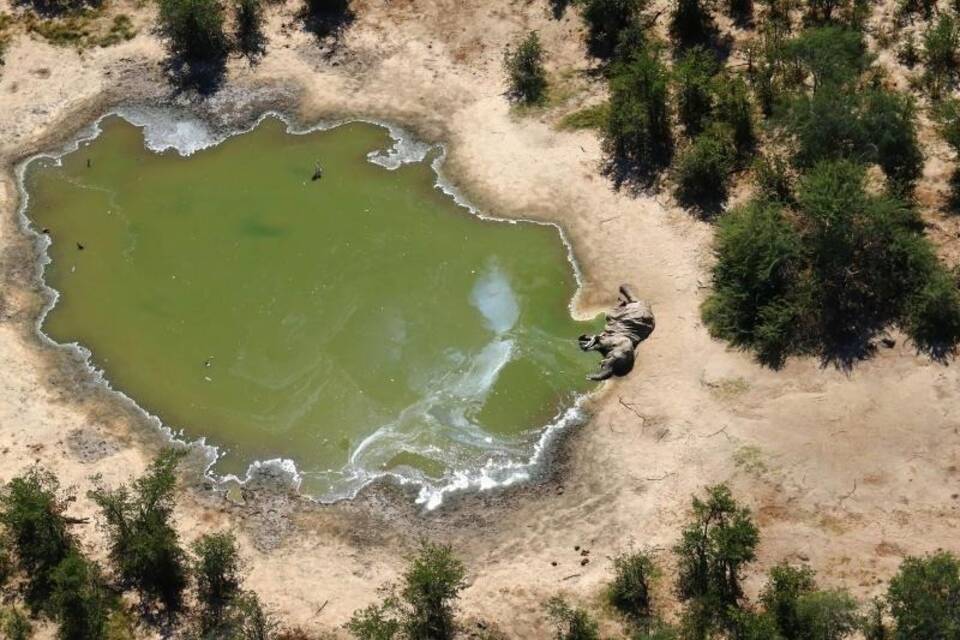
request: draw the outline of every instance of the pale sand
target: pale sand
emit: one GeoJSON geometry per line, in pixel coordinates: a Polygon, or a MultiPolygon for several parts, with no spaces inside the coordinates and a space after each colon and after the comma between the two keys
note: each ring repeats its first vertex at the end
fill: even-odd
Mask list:
{"type": "MultiPolygon", "coordinates": [[[[960,552],[960,398],[957,367],[934,364],[903,341],[847,374],[809,360],[792,360],[783,371],[773,372],[708,337],[697,312],[709,281],[711,227],[653,198],[617,193],[600,173],[601,151],[594,133],[558,133],[552,125],[562,113],[603,90],[594,80],[580,79],[564,106],[520,117],[506,103],[500,65],[503,45],[529,27],[540,30],[553,70],[586,69],[579,23],[572,15],[554,22],[544,4],[490,0],[367,0],[337,53],[327,57],[291,20],[293,4],[271,8],[268,54],[256,67],[232,60],[227,90],[235,95],[265,87],[264,104],[279,100],[304,122],[345,114],[391,119],[449,146],[446,174],[477,203],[493,214],[557,221],[567,231],[586,280],[579,311],[594,313],[614,301],[617,285],[628,280],[654,305],[658,329],[641,348],[633,375],[607,385],[594,402],[594,419],[568,439],[551,482],[505,494],[467,497],[433,514],[420,514],[409,499],[374,490],[349,504],[315,508],[281,496],[233,506],[198,485],[186,490],[176,516],[186,540],[219,526],[238,530],[249,562],[249,583],[283,619],[317,629],[336,629],[402,570],[402,557],[422,534],[453,544],[469,566],[471,584],[462,597],[463,614],[493,621],[520,638],[548,636],[540,604],[559,590],[582,602],[596,602],[610,568],[608,558],[632,543],[658,549],[665,564],[688,510],[690,495],[709,483],[727,481],[756,514],[763,537],[750,589],[759,588],[761,571],[781,558],[809,560],[826,584],[851,588],[861,597],[877,593],[903,557],[944,547],[960,552]],[[574,544],[590,549],[591,562],[582,568],[574,544]]],[[[0,294],[0,478],[7,479],[37,460],[78,489],[72,515],[94,515],[84,493],[97,472],[112,484],[140,472],[159,441],[116,396],[93,387],[61,351],[40,345],[33,328],[41,301],[32,283],[33,255],[17,224],[11,162],[60,142],[115,102],[170,95],[158,74],[164,51],[147,29],[132,42],[79,55],[20,36],[9,50],[0,78],[0,155],[4,165],[0,235],[5,282],[0,294]],[[100,439],[103,447],[82,449],[77,442],[100,439]]],[[[951,165],[942,148],[927,170],[928,178],[942,180],[951,165]]],[[[91,552],[102,555],[102,543],[93,524],[78,529],[91,552]]],[[[947,254],[956,251],[955,235],[937,237],[947,254]]],[[[670,610],[669,584],[663,585],[664,606],[670,610]]],[[[144,25],[150,11],[132,9],[144,25]]]]}

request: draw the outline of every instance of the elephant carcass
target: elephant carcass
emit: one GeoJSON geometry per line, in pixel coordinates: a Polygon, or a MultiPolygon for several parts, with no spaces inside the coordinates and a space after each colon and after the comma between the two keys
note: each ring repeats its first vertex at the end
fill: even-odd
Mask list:
{"type": "Polygon", "coordinates": [[[605,328],[601,333],[594,335],[580,335],[579,340],[580,348],[585,351],[598,351],[604,356],[596,373],[589,375],[588,379],[600,381],[615,376],[623,376],[630,372],[634,365],[636,347],[651,334],[655,327],[655,319],[649,304],[644,301],[637,299],[628,285],[621,285],[618,305],[606,314],[605,328]]]}

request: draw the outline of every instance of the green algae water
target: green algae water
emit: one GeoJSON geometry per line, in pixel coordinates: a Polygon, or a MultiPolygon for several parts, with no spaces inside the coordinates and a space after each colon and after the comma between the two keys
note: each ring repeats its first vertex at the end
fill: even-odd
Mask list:
{"type": "Polygon", "coordinates": [[[446,490],[508,483],[527,476],[545,430],[576,418],[576,399],[589,388],[584,378],[596,359],[577,351],[575,336],[598,327],[572,320],[568,307],[578,283],[557,228],[529,223],[511,224],[479,219],[435,186],[436,175],[427,161],[405,163],[391,170],[370,161],[370,154],[394,144],[386,128],[366,123],[344,124],[328,130],[293,135],[279,119],[267,118],[253,129],[185,157],[172,150],[159,153],[145,148],[143,130],[112,116],[100,123],[101,134],[58,160],[34,160],[25,175],[28,220],[51,238],[44,280],[60,295],[41,326],[54,341],[83,345],[110,384],[188,439],[203,438],[219,452],[213,472],[241,477],[259,460],[295,467],[304,492],[326,500],[349,496],[371,479],[387,474],[421,485],[421,500],[434,505],[446,490]],[[323,178],[311,179],[319,162],[323,178]]]}

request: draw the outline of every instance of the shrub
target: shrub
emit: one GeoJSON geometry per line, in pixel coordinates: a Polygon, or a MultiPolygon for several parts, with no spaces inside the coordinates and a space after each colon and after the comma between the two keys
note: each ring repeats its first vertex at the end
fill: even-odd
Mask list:
{"type": "Polygon", "coordinates": [[[760,600],[766,612],[772,616],[785,640],[796,640],[802,637],[799,631],[801,627],[798,603],[801,597],[813,592],[816,588],[813,570],[808,567],[796,567],[782,563],[770,569],[768,581],[760,596],[760,600]]]}
{"type": "Polygon", "coordinates": [[[960,45],[960,33],[955,18],[948,13],[941,13],[937,20],[930,25],[922,34],[922,57],[925,67],[926,80],[932,94],[937,98],[951,84],[956,74],[958,63],[958,45],[960,45]]]}
{"type": "Polygon", "coordinates": [[[241,51],[247,54],[257,53],[261,50],[263,38],[262,28],[263,18],[263,10],[261,0],[236,0],[234,7],[235,12],[236,34],[237,45],[241,51]]]}
{"type": "Polygon", "coordinates": [[[398,594],[395,589],[382,603],[355,612],[347,626],[348,630],[360,640],[388,640],[399,636],[407,640],[448,640],[453,637],[456,629],[453,604],[465,586],[465,569],[461,561],[455,557],[449,546],[423,542],[404,573],[398,594]]]}
{"type": "Polygon", "coordinates": [[[723,338],[738,346],[754,347],[764,363],[777,366],[783,361],[783,354],[796,350],[796,322],[802,312],[794,298],[799,287],[795,279],[801,264],[801,238],[785,217],[782,206],[775,202],[756,200],[728,212],[720,217],[715,239],[716,264],[713,271],[713,292],[703,305],[703,317],[712,335],[723,338]]]}
{"type": "Polygon", "coordinates": [[[712,79],[717,70],[716,58],[702,47],[694,47],[684,53],[674,68],[674,79],[679,121],[684,125],[687,135],[694,136],[701,132],[712,116],[714,103],[712,79]]]}
{"type": "Polygon", "coordinates": [[[33,634],[33,628],[28,618],[16,606],[4,611],[0,619],[0,627],[8,640],[29,640],[33,634]]]}
{"type": "Polygon", "coordinates": [[[909,69],[913,69],[921,60],[919,48],[914,34],[910,32],[905,37],[901,46],[897,52],[897,57],[898,61],[909,69]]]}
{"type": "Polygon", "coordinates": [[[743,79],[739,76],[732,76],[725,73],[720,75],[715,79],[716,105],[716,120],[723,123],[729,127],[733,135],[733,142],[739,158],[746,158],[752,151],[756,141],[753,122],[753,113],[747,86],[743,79]]]}
{"type": "Polygon", "coordinates": [[[798,600],[796,609],[799,633],[794,637],[812,640],[841,640],[854,634],[860,627],[857,602],[848,592],[836,590],[816,591],[802,595],[798,600]]]}
{"type": "Polygon", "coordinates": [[[204,535],[192,544],[192,548],[195,555],[193,570],[197,586],[197,598],[201,611],[201,627],[206,630],[215,628],[222,622],[225,610],[239,597],[242,582],[240,560],[235,538],[232,534],[224,532],[204,535]]]}
{"type": "Polygon", "coordinates": [[[617,65],[610,82],[610,110],[604,137],[604,147],[616,164],[624,166],[643,176],[655,175],[668,164],[672,147],[667,100],[667,72],[653,49],[647,48],[635,53],[631,60],[617,65]]]}
{"type": "Polygon", "coordinates": [[[728,636],[731,640],[784,640],[780,633],[772,616],[764,612],[759,613],[751,611],[738,610],[731,612],[730,629],[728,636]]]}
{"type": "Polygon", "coordinates": [[[780,155],[766,155],[760,157],[753,163],[754,181],[758,196],[763,199],[786,204],[792,201],[793,195],[793,182],[787,162],[780,155]]]}
{"type": "Polygon", "coordinates": [[[835,86],[847,85],[856,80],[869,65],[870,61],[862,31],[836,26],[806,29],[785,44],[783,54],[787,60],[799,65],[812,78],[814,92],[824,86],[835,86]]]}
{"type": "Polygon", "coordinates": [[[894,637],[898,640],[957,640],[960,636],[960,561],[949,552],[939,552],[925,557],[909,557],[903,561],[897,574],[891,579],[888,591],[888,599],[892,615],[896,623],[894,637]]]}
{"type": "Polygon", "coordinates": [[[508,75],[509,95],[513,99],[526,104],[535,104],[543,101],[547,85],[546,75],[543,64],[543,52],[538,35],[535,31],[531,31],[513,51],[508,46],[504,55],[504,67],[508,75]]]}
{"type": "Polygon", "coordinates": [[[863,153],[866,157],[878,163],[895,188],[899,192],[908,192],[921,172],[923,164],[923,156],[918,143],[914,102],[910,96],[882,89],[874,89],[863,93],[864,101],[861,118],[864,139],[862,145],[864,152],[872,150],[873,154],[863,153]]]}
{"type": "Polygon", "coordinates": [[[580,608],[572,607],[560,596],[555,596],[548,601],[546,605],[548,615],[554,628],[553,637],[557,640],[600,640],[599,625],[589,614],[586,610],[580,608]]]}
{"type": "Polygon", "coordinates": [[[44,607],[53,587],[53,571],[70,553],[74,546],[74,540],[67,528],[67,522],[64,515],[66,500],[60,493],[59,483],[54,475],[35,467],[8,482],[0,495],[0,519],[11,543],[20,569],[28,578],[26,597],[29,605],[35,611],[44,607]]]}
{"type": "Polygon", "coordinates": [[[613,55],[625,30],[635,23],[646,4],[646,0],[582,0],[581,5],[583,18],[587,25],[587,45],[591,54],[600,58],[608,58],[613,55]]]}
{"type": "Polygon", "coordinates": [[[677,197],[683,205],[698,207],[707,212],[715,210],[726,198],[730,174],[734,167],[736,151],[731,131],[728,126],[715,124],[699,135],[679,156],[675,170],[675,177],[677,184],[677,197]]]}
{"type": "Polygon", "coordinates": [[[624,615],[636,621],[647,621],[653,616],[652,590],[653,583],[660,573],[651,557],[642,551],[620,555],[614,558],[614,579],[608,588],[607,596],[612,606],[624,615]]]}
{"type": "Polygon", "coordinates": [[[215,61],[223,57],[227,50],[227,41],[224,29],[224,10],[219,0],[160,0],[160,21],[162,31],[168,40],[172,54],[190,63],[205,61],[215,61]]]}
{"type": "Polygon", "coordinates": [[[110,543],[110,558],[121,581],[139,590],[142,600],[160,602],[169,612],[179,610],[187,580],[186,557],[171,521],[175,498],[175,469],[185,452],[167,448],[154,461],[145,475],[135,481],[132,489],[122,486],[114,490],[99,488],[88,495],[100,508],[110,543]]]}
{"type": "Polygon", "coordinates": [[[568,114],[563,117],[557,126],[562,130],[601,129],[606,125],[609,116],[609,103],[602,103],[595,105],[586,107],[568,114]]]}
{"type": "Polygon", "coordinates": [[[52,574],[53,588],[50,599],[53,610],[59,623],[58,636],[61,640],[100,640],[106,638],[106,627],[109,610],[109,600],[98,566],[85,558],[74,549],[57,567],[52,574]]]}
{"type": "Polygon", "coordinates": [[[726,621],[731,611],[739,608],[743,594],[741,586],[743,568],[755,558],[755,548],[758,542],[758,532],[752,521],[749,510],[736,502],[727,486],[718,484],[707,488],[705,501],[693,496],[693,519],[683,531],[680,540],[674,549],[678,562],[677,594],[681,601],[691,602],[703,627],[726,621]]]}

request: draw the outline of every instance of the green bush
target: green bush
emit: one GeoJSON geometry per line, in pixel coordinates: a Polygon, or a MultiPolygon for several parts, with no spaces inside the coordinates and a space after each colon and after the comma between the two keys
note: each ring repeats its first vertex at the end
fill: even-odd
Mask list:
{"type": "Polygon", "coordinates": [[[620,555],[614,558],[614,578],[608,587],[607,596],[610,604],[622,614],[634,621],[641,622],[650,620],[654,615],[652,587],[660,573],[652,558],[644,552],[635,552],[620,555]]]}
{"type": "Polygon", "coordinates": [[[922,60],[925,66],[925,77],[932,96],[938,97],[951,86],[956,76],[958,65],[958,46],[960,46],[960,29],[955,18],[948,13],[941,13],[936,21],[930,24],[922,35],[922,60]]]}
{"type": "Polygon", "coordinates": [[[731,619],[729,623],[730,630],[728,636],[730,640],[784,640],[777,627],[776,623],[770,615],[764,612],[757,612],[742,610],[737,610],[730,613],[731,619]]]}
{"type": "Polygon", "coordinates": [[[223,57],[228,49],[224,26],[224,9],[219,0],[160,0],[160,18],[161,28],[168,41],[173,54],[190,63],[205,61],[215,61],[223,57]]]}
{"type": "Polygon", "coordinates": [[[669,163],[672,146],[669,112],[667,101],[668,91],[667,72],[654,50],[647,48],[636,52],[630,60],[617,65],[610,82],[610,109],[604,137],[604,146],[614,163],[622,166],[642,177],[654,175],[669,163]]]}
{"type": "Polygon", "coordinates": [[[8,482],[0,494],[0,519],[15,554],[18,566],[28,579],[26,598],[32,610],[37,611],[44,608],[53,588],[53,571],[71,552],[75,544],[73,537],[68,530],[65,517],[66,499],[61,495],[59,483],[53,474],[35,467],[8,482]]]}
{"type": "Polygon", "coordinates": [[[801,595],[797,602],[798,633],[795,637],[807,640],[840,640],[851,637],[860,628],[861,622],[856,601],[848,592],[837,590],[817,591],[801,595]]]}
{"type": "Polygon", "coordinates": [[[144,601],[161,603],[169,612],[177,611],[182,603],[182,595],[187,583],[187,568],[186,555],[180,545],[178,535],[171,522],[175,499],[175,469],[185,453],[179,450],[168,449],[163,451],[151,465],[146,475],[136,480],[132,488],[122,486],[114,490],[99,488],[89,493],[90,497],[100,508],[110,543],[110,558],[122,584],[136,588],[144,601]]]}
{"type": "Polygon", "coordinates": [[[871,63],[862,31],[836,26],[827,26],[806,29],[785,44],[782,53],[785,62],[797,65],[811,77],[814,92],[825,86],[837,87],[852,84],[871,63]]]}
{"type": "Polygon", "coordinates": [[[725,125],[715,124],[696,137],[690,145],[679,155],[675,169],[675,176],[678,200],[685,206],[694,206],[711,213],[726,199],[730,175],[735,167],[736,151],[731,130],[725,125]]]}
{"type": "Polygon", "coordinates": [[[399,590],[393,589],[391,594],[381,603],[355,612],[347,626],[348,630],[359,640],[389,640],[395,638],[406,640],[448,640],[454,637],[456,626],[454,614],[454,604],[465,585],[465,569],[461,561],[455,557],[449,546],[423,542],[404,573],[399,590]]]}
{"type": "Polygon", "coordinates": [[[546,603],[547,613],[554,629],[553,637],[557,640],[600,640],[599,625],[589,614],[586,610],[570,606],[561,596],[555,596],[546,603]]]}
{"type": "Polygon", "coordinates": [[[741,77],[725,73],[718,75],[714,82],[716,97],[716,120],[728,126],[733,133],[733,141],[738,157],[742,159],[747,157],[752,153],[756,140],[753,121],[753,112],[747,85],[741,77]]]}
{"type": "Polygon", "coordinates": [[[675,65],[673,75],[679,121],[684,125],[686,134],[692,137],[700,133],[712,117],[714,105],[713,86],[712,80],[717,71],[717,63],[715,57],[703,47],[693,47],[684,53],[675,65]]]}
{"type": "Polygon", "coordinates": [[[507,48],[504,54],[504,67],[508,76],[508,94],[513,99],[526,104],[535,104],[544,101],[547,84],[546,74],[543,64],[543,53],[538,34],[532,31],[517,45],[516,49],[507,48]]]}
{"type": "Polygon", "coordinates": [[[703,316],[713,335],[756,350],[762,362],[776,366],[790,353],[817,352],[829,359],[859,358],[871,337],[891,324],[899,324],[921,348],[943,355],[957,345],[960,316],[956,285],[939,264],[929,242],[923,237],[918,217],[908,204],[894,196],[867,194],[863,167],[844,160],[818,163],[799,183],[795,204],[785,216],[782,206],[762,199],[723,216],[717,236],[717,261],[714,271],[714,291],[703,306],[703,316]]]}
{"type": "Polygon", "coordinates": [[[903,561],[897,574],[891,579],[887,595],[892,616],[896,623],[894,637],[898,640],[960,640],[960,559],[948,552],[939,552],[925,557],[909,557],[903,561]]]}
{"type": "Polygon", "coordinates": [[[225,610],[239,597],[242,579],[241,574],[241,565],[235,537],[230,533],[225,532],[204,535],[193,543],[192,547],[195,557],[193,569],[197,587],[197,598],[200,609],[201,627],[206,630],[214,629],[222,623],[225,610]]]}
{"type": "Polygon", "coordinates": [[[763,199],[786,204],[791,202],[793,198],[793,180],[787,163],[780,155],[765,155],[756,159],[752,166],[757,195],[763,199]]]}
{"type": "Polygon", "coordinates": [[[13,607],[3,612],[0,616],[0,627],[8,640],[29,640],[33,635],[33,628],[28,618],[21,612],[19,608],[13,607]]]}
{"type": "Polygon", "coordinates": [[[735,345],[755,348],[762,362],[776,367],[783,361],[783,354],[796,351],[796,324],[802,311],[795,299],[798,290],[797,273],[801,266],[801,238],[784,214],[781,204],[763,200],[755,200],[721,215],[715,238],[716,264],[713,271],[713,294],[704,302],[703,317],[712,335],[728,340],[735,345]]]}
{"type": "Polygon", "coordinates": [[[690,603],[690,609],[698,620],[696,627],[702,629],[718,624],[728,624],[730,613],[740,607],[743,598],[742,573],[745,566],[754,560],[759,531],[751,520],[750,510],[736,503],[727,485],[717,485],[706,488],[706,499],[693,498],[693,520],[683,529],[680,540],[674,548],[678,564],[677,594],[681,601],[690,603]]]}
{"type": "Polygon", "coordinates": [[[919,146],[916,128],[916,115],[913,99],[908,95],[882,89],[874,89],[862,93],[863,101],[861,120],[864,138],[861,144],[866,158],[879,164],[897,192],[909,192],[923,169],[923,156],[919,146]]]}
{"type": "Polygon", "coordinates": [[[800,632],[801,626],[798,604],[800,598],[816,591],[815,573],[808,567],[796,567],[782,563],[770,569],[768,581],[760,596],[760,600],[766,612],[771,615],[785,640],[799,640],[802,636],[800,632]]]}
{"type": "Polygon", "coordinates": [[[587,45],[591,54],[600,58],[610,58],[614,53],[621,39],[622,33],[636,22],[646,5],[646,0],[583,0],[580,2],[582,15],[587,27],[587,45]]]}
{"type": "Polygon", "coordinates": [[[110,607],[109,595],[104,585],[98,566],[85,558],[74,549],[57,567],[52,574],[53,587],[50,598],[52,608],[59,624],[58,635],[59,640],[101,640],[106,638],[106,628],[110,607]]]}

